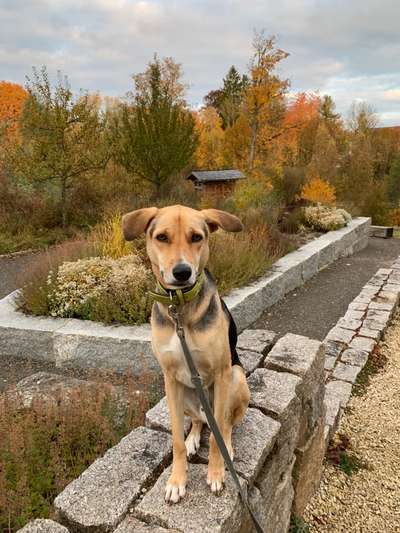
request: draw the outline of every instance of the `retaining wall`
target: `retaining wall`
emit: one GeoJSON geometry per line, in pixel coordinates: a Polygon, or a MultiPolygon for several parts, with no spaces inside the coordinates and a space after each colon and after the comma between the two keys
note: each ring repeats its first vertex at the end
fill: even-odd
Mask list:
{"type": "MultiPolygon", "coordinates": [[[[146,370],[159,372],[159,367],[151,352],[150,333],[150,325],[138,326],[105,326],[95,322],[72,319],[58,319],[27,316],[15,309],[15,292],[0,301],[0,354],[24,358],[54,361],[57,366],[74,365],[90,368],[102,368],[116,370],[131,369],[136,375],[146,370]]],[[[276,303],[287,293],[301,285],[322,269],[340,257],[350,255],[364,248],[368,242],[370,218],[357,218],[350,222],[345,228],[327,233],[277,261],[267,275],[250,285],[232,291],[225,299],[235,319],[239,331],[242,331],[256,320],[264,310],[276,303]]]]}

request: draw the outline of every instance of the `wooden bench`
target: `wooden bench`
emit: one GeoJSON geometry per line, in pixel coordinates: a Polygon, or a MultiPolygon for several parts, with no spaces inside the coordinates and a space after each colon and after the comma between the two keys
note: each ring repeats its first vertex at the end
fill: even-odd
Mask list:
{"type": "Polygon", "coordinates": [[[394,227],[384,226],[371,225],[370,228],[370,236],[385,238],[392,238],[393,236],[394,227]]]}

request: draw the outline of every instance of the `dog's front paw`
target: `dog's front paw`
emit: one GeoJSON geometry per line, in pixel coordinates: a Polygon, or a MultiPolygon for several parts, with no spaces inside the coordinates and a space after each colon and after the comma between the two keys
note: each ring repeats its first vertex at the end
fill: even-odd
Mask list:
{"type": "Polygon", "coordinates": [[[168,503],[177,503],[185,496],[186,492],[186,478],[178,481],[175,477],[171,476],[168,481],[166,486],[165,493],[165,501],[168,503]]]}
{"type": "Polygon", "coordinates": [[[185,443],[187,455],[187,457],[190,457],[196,454],[200,447],[200,433],[193,433],[191,432],[186,439],[185,443]]]}
{"type": "Polygon", "coordinates": [[[209,467],[208,471],[207,480],[207,484],[209,485],[211,490],[214,494],[218,494],[222,491],[225,479],[225,470],[223,466],[220,468],[211,468],[209,467]]]}

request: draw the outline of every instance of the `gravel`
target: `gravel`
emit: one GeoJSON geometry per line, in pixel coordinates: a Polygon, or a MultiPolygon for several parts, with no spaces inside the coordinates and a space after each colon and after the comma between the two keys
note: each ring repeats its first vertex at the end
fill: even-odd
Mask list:
{"type": "Polygon", "coordinates": [[[388,359],[387,365],[372,378],[364,396],[353,396],[340,425],[339,432],[349,437],[353,450],[367,466],[349,477],[340,470],[330,464],[326,464],[320,489],[307,507],[304,518],[310,527],[310,532],[344,532],[381,533],[400,532],[400,369],[400,313],[385,336],[385,341],[380,344],[381,351],[388,359]]]}

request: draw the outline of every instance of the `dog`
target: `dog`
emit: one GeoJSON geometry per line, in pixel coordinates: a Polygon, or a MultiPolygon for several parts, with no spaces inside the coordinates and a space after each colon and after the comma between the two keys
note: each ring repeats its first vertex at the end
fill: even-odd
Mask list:
{"type": "MultiPolygon", "coordinates": [[[[237,335],[235,323],[226,306],[219,296],[214,279],[206,268],[209,255],[209,234],[220,228],[229,232],[237,232],[243,229],[241,221],[234,215],[215,209],[197,210],[178,205],[161,208],[152,207],[137,210],[123,216],[122,223],[123,233],[126,240],[132,240],[145,232],[147,253],[156,279],[163,294],[172,297],[180,294],[181,301],[178,308],[189,348],[212,405],[215,418],[230,454],[233,459],[232,427],[242,421],[249,403],[250,395],[244,371],[240,363],[236,350],[237,335]]],[[[197,397],[173,321],[168,313],[168,302],[155,299],[152,307],[151,322],[153,351],[163,371],[166,393],[172,428],[173,450],[172,472],[165,489],[165,501],[177,504],[185,495],[187,479],[187,458],[196,453],[200,446],[201,431],[206,419],[197,397]],[[191,430],[185,441],[184,434],[184,414],[191,417],[191,430]]],[[[208,463],[207,483],[213,493],[218,494],[223,488],[225,473],[224,461],[215,440],[211,434],[208,463]]]]}

